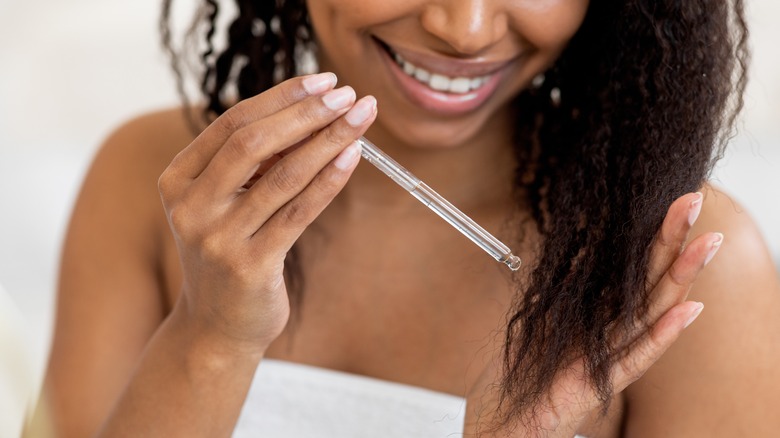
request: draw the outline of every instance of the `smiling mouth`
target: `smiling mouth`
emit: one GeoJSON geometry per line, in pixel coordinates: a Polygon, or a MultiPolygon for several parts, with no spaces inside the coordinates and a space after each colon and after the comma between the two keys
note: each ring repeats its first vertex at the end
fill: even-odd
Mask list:
{"type": "Polygon", "coordinates": [[[454,77],[445,75],[439,72],[430,71],[422,67],[418,66],[407,60],[403,56],[396,52],[385,43],[380,40],[376,39],[374,40],[389,54],[391,59],[399,66],[402,72],[406,75],[436,91],[441,92],[455,94],[464,94],[471,93],[483,87],[495,74],[491,74],[479,76],[460,76],[454,77]]]}

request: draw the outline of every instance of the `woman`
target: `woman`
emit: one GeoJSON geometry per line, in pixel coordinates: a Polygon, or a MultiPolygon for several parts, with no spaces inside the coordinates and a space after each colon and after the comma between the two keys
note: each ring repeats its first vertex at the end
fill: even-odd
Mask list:
{"type": "Polygon", "coordinates": [[[64,252],[57,326],[46,385],[56,427],[64,435],[220,436],[229,434],[246,417],[264,415],[243,404],[254,396],[253,373],[270,359],[350,372],[463,397],[466,403],[465,433],[487,436],[769,436],[780,424],[768,411],[780,401],[780,352],[772,349],[780,336],[778,280],[755,224],[724,194],[705,182],[739,106],[746,57],[741,3],[554,0],[540,2],[407,0],[402,2],[350,0],[286,1],[240,1],[225,50],[214,51],[216,1],[205,1],[202,87],[207,100],[204,126],[177,110],[150,115],[129,123],[109,138],[94,162],[75,209],[64,252]],[[359,148],[353,141],[363,134],[511,246],[525,263],[514,277],[370,166],[358,166],[359,148]],[[300,76],[300,54],[315,53],[320,74],[300,76]]]}

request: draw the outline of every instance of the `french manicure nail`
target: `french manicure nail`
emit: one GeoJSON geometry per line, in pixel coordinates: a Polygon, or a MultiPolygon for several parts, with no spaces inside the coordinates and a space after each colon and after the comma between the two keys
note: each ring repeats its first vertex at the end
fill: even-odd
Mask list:
{"type": "Polygon", "coordinates": [[[700,192],[696,192],[697,197],[690,203],[689,211],[688,220],[689,225],[691,226],[695,223],[698,218],[701,211],[703,198],[703,194],[700,192]]]}
{"type": "Polygon", "coordinates": [[[334,161],[334,164],[338,169],[345,170],[349,169],[354,163],[357,159],[360,154],[361,146],[359,142],[355,141],[346,148],[338,155],[334,161]]]}
{"type": "Polygon", "coordinates": [[[351,126],[356,127],[365,122],[374,113],[376,105],[376,99],[371,96],[362,99],[354,106],[350,110],[345,117],[346,120],[351,126]]]}
{"type": "Polygon", "coordinates": [[[719,233],[715,233],[715,237],[711,243],[710,249],[706,257],[704,263],[704,267],[710,262],[717,252],[720,247],[722,243],[724,238],[723,234],[719,233]]]}
{"type": "Polygon", "coordinates": [[[346,86],[335,90],[330,91],[322,97],[323,103],[330,109],[335,111],[344,108],[354,101],[355,97],[355,91],[350,87],[346,86]]]}
{"type": "Polygon", "coordinates": [[[325,72],[309,76],[302,81],[302,86],[309,95],[316,95],[324,92],[334,87],[337,82],[337,78],[335,74],[329,72],[325,72]]]}
{"type": "Polygon", "coordinates": [[[694,321],[695,321],[702,311],[704,306],[703,303],[698,303],[698,304],[691,312],[683,328],[687,328],[694,321]]]}

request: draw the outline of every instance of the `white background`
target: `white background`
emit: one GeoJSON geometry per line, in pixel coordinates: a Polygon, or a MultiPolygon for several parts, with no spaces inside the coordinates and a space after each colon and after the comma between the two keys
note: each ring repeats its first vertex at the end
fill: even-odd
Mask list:
{"type": "MultiPolygon", "coordinates": [[[[166,59],[159,47],[157,25],[159,2],[106,0],[28,1],[0,0],[0,281],[23,319],[23,331],[33,359],[32,374],[37,381],[42,372],[50,338],[58,253],[69,212],[85,170],[100,141],[121,122],[141,113],[179,103],[166,59]]],[[[780,207],[777,190],[780,186],[780,57],[776,46],[780,38],[780,3],[775,0],[748,0],[754,57],[752,73],[739,133],[714,175],[751,212],[765,233],[776,260],[780,257],[780,207]]]]}

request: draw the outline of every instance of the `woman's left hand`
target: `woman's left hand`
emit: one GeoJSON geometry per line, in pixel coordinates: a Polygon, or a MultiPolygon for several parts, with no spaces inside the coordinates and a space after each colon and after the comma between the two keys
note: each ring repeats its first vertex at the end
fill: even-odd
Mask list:
{"type": "MultiPolygon", "coordinates": [[[[704,233],[685,245],[691,227],[701,211],[703,194],[696,193],[682,196],[671,205],[652,248],[648,279],[651,286],[649,311],[645,319],[629,337],[617,333],[615,339],[631,339],[622,349],[623,355],[612,367],[611,377],[614,394],[618,394],[644,374],[675,341],[682,332],[699,314],[703,308],[703,303],[685,301],[698,274],[716,253],[723,239],[720,233],[704,233]]],[[[573,437],[595,410],[600,407],[600,402],[586,375],[583,360],[577,360],[564,370],[553,383],[543,403],[527,416],[496,431],[494,417],[497,408],[501,365],[500,357],[495,357],[467,396],[466,435],[513,437],[573,437]]]]}

